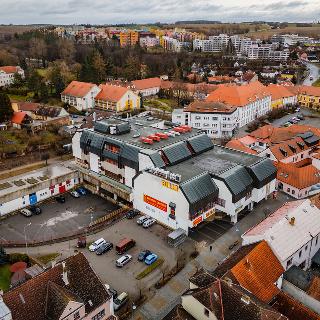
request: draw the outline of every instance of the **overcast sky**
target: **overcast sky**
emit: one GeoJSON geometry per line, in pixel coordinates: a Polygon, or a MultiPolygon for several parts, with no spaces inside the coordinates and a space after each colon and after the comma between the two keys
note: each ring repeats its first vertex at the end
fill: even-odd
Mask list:
{"type": "Polygon", "coordinates": [[[320,0],[266,0],[262,1],[250,0],[89,0],[0,0],[0,24],[26,24],[39,23],[62,24],[84,23],[99,24],[132,23],[165,22],[173,22],[179,20],[195,20],[199,19],[216,20],[227,22],[234,22],[258,20],[271,21],[306,22],[311,22],[320,19],[320,0]]]}

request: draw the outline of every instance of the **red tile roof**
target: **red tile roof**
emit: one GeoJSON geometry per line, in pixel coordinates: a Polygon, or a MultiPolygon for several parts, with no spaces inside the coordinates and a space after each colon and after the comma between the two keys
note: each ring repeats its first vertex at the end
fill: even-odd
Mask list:
{"type": "Polygon", "coordinates": [[[123,96],[125,94],[129,91],[129,89],[124,87],[119,86],[115,86],[107,84],[103,85],[101,84],[99,87],[101,90],[98,94],[95,99],[98,100],[110,101],[114,102],[118,102],[123,96]]]}
{"type": "Polygon", "coordinates": [[[135,89],[137,90],[141,90],[158,87],[160,88],[161,83],[161,79],[156,77],[154,78],[150,78],[139,80],[132,81],[132,83],[135,89]]]}
{"type": "Polygon", "coordinates": [[[13,116],[12,117],[11,122],[15,124],[22,124],[22,123],[27,115],[26,112],[20,111],[18,112],[14,112],[13,116]]]}
{"type": "Polygon", "coordinates": [[[18,72],[18,67],[16,66],[2,66],[1,68],[0,66],[0,71],[2,71],[9,74],[11,73],[15,73],[18,72]]]}
{"type": "Polygon", "coordinates": [[[259,99],[263,98],[271,95],[267,91],[265,86],[258,81],[256,81],[245,85],[240,86],[236,85],[221,85],[207,97],[206,101],[219,102],[223,102],[235,106],[244,106],[259,99]]]}
{"type": "Polygon", "coordinates": [[[296,137],[294,138],[286,141],[282,143],[276,144],[270,147],[269,149],[278,161],[292,156],[298,153],[305,151],[308,148],[301,148],[301,145],[306,145],[301,137],[296,137]]]}
{"type": "Polygon", "coordinates": [[[277,180],[287,184],[296,188],[300,190],[305,188],[310,187],[320,182],[320,171],[316,167],[312,165],[310,159],[306,159],[297,163],[285,163],[279,162],[275,164],[278,170],[277,173],[277,180]],[[306,162],[309,161],[309,164],[306,162]]]}
{"type": "Polygon", "coordinates": [[[26,102],[17,102],[18,108],[21,111],[35,111],[39,108],[41,104],[40,103],[26,102]]]}
{"type": "Polygon", "coordinates": [[[81,82],[77,81],[72,81],[65,89],[61,94],[64,95],[74,96],[77,97],[83,97],[88,94],[91,89],[96,85],[92,83],[81,82]]]}
{"type": "Polygon", "coordinates": [[[231,269],[231,272],[241,286],[245,288],[263,302],[268,303],[278,294],[280,290],[275,284],[275,283],[283,273],[284,269],[269,246],[266,241],[262,241],[238,263],[231,269]]]}
{"type": "Polygon", "coordinates": [[[308,86],[298,86],[297,88],[296,86],[296,91],[300,94],[312,96],[320,97],[320,87],[308,86]]]}
{"type": "Polygon", "coordinates": [[[231,113],[235,111],[236,109],[235,107],[227,105],[223,103],[217,102],[196,101],[194,101],[185,108],[184,111],[188,112],[205,113],[231,113]]]}
{"type": "Polygon", "coordinates": [[[232,139],[234,140],[230,140],[226,145],[227,148],[233,149],[241,151],[252,154],[257,154],[257,152],[248,147],[239,140],[241,139],[232,139]]]}
{"type": "Polygon", "coordinates": [[[284,98],[295,96],[296,94],[289,90],[287,86],[284,86],[275,84],[271,84],[266,87],[267,91],[271,94],[273,102],[274,100],[278,100],[284,98]]]}

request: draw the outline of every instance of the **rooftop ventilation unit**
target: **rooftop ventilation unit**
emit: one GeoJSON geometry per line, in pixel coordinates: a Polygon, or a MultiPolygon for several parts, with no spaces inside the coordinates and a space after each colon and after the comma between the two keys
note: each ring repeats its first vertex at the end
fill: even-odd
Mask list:
{"type": "Polygon", "coordinates": [[[158,142],[162,139],[156,135],[150,135],[146,138],[153,139],[151,140],[156,141],[158,142]]]}
{"type": "Polygon", "coordinates": [[[141,141],[146,144],[150,144],[150,145],[154,143],[155,142],[151,139],[146,137],[143,137],[142,136],[141,141]]]}
{"type": "Polygon", "coordinates": [[[154,136],[156,136],[162,139],[168,139],[168,134],[159,132],[154,134],[156,135],[154,136]]]}

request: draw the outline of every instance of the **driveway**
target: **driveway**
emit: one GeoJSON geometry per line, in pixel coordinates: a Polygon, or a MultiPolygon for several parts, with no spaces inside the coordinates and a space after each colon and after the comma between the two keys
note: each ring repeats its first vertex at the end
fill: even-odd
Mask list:
{"type": "Polygon", "coordinates": [[[25,217],[20,214],[15,215],[0,221],[0,236],[2,241],[12,241],[25,243],[25,236],[28,241],[41,241],[64,236],[72,234],[89,225],[90,222],[95,220],[115,210],[117,206],[98,196],[93,194],[88,194],[79,198],[74,198],[65,193],[66,203],[57,203],[53,198],[38,205],[42,210],[41,215],[36,215],[29,218],[25,217]]]}

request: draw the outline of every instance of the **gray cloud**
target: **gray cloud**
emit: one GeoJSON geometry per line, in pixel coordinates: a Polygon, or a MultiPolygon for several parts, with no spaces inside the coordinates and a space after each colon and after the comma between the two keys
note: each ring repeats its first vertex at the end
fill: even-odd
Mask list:
{"type": "Polygon", "coordinates": [[[320,9],[319,0],[306,0],[302,1],[292,0],[283,1],[275,0],[266,0],[261,3],[251,0],[240,0],[236,1],[228,0],[142,0],[135,1],[129,0],[97,0],[93,1],[85,0],[57,0],[51,1],[29,0],[0,0],[0,23],[13,23],[17,24],[38,23],[66,24],[79,23],[105,24],[120,23],[143,23],[159,21],[164,22],[173,22],[177,20],[193,20],[200,19],[229,21],[234,22],[256,20],[281,21],[313,21],[318,19],[320,9]]]}

